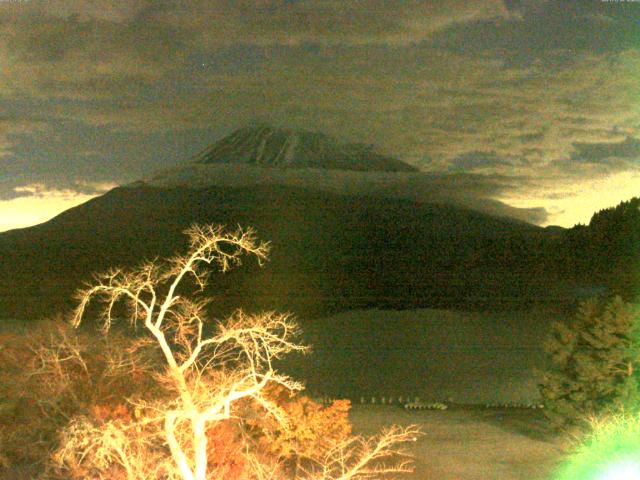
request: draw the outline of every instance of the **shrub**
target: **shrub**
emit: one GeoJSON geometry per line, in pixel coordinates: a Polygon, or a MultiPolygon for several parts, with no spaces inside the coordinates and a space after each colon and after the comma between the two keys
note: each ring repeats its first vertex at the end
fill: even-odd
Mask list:
{"type": "Polygon", "coordinates": [[[47,450],[42,441],[46,437],[52,438],[55,434],[55,427],[48,426],[38,416],[33,414],[36,409],[34,397],[28,394],[31,390],[29,384],[29,379],[25,374],[25,365],[29,365],[34,357],[34,353],[30,349],[25,337],[16,333],[4,332],[0,335],[0,389],[0,477],[11,468],[18,465],[41,463],[46,459],[47,450]]]}
{"type": "Polygon", "coordinates": [[[264,455],[282,459],[287,470],[293,474],[300,468],[316,461],[324,455],[335,445],[348,440],[352,429],[348,417],[348,413],[351,405],[349,400],[336,400],[326,407],[303,395],[294,395],[281,388],[276,388],[271,392],[267,393],[282,409],[289,420],[288,428],[268,417],[259,417],[247,421],[248,427],[254,432],[257,450],[264,455]]]}
{"type": "Polygon", "coordinates": [[[637,310],[617,297],[606,304],[591,300],[581,304],[574,320],[567,325],[563,323],[555,323],[545,345],[551,366],[543,375],[539,387],[545,405],[544,413],[554,427],[577,433],[589,429],[589,419],[616,409],[634,410],[639,405],[638,384],[638,370],[637,310]]]}
{"type": "Polygon", "coordinates": [[[145,342],[117,332],[109,336],[97,335],[89,330],[79,331],[58,319],[34,323],[29,330],[19,334],[5,332],[0,338],[0,361],[3,367],[0,371],[0,451],[3,467],[31,465],[40,468],[46,463],[49,453],[58,443],[58,430],[65,428],[74,416],[83,415],[100,420],[120,418],[131,414],[128,399],[132,399],[144,392],[150,396],[155,385],[148,373],[152,368],[154,354],[145,346],[145,342]]]}
{"type": "Polygon", "coordinates": [[[273,463],[273,459],[278,459],[278,468],[285,477],[294,479],[298,470],[312,466],[335,445],[348,440],[351,433],[351,425],[348,419],[350,404],[349,400],[337,400],[325,407],[305,396],[299,394],[294,395],[282,388],[273,388],[264,394],[282,409],[289,420],[289,429],[284,429],[282,425],[269,416],[255,415],[261,408],[253,402],[245,402],[239,409],[239,418],[220,422],[207,430],[208,444],[208,459],[212,472],[212,478],[251,479],[255,476],[250,463],[243,454],[248,445],[254,456],[263,464],[273,463]]]}

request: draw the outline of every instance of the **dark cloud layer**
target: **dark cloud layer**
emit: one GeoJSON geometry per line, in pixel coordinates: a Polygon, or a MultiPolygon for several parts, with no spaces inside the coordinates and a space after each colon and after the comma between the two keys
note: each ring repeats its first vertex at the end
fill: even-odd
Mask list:
{"type": "Polygon", "coordinates": [[[499,156],[494,152],[471,151],[457,156],[450,162],[449,168],[453,171],[473,171],[480,168],[510,167],[513,166],[513,162],[499,156]]]}
{"type": "Polygon", "coordinates": [[[632,137],[627,137],[624,141],[620,142],[606,143],[575,143],[574,147],[576,150],[572,157],[573,160],[595,163],[606,163],[612,160],[620,159],[640,162],[640,140],[632,137]]]}
{"type": "Polygon", "coordinates": [[[617,52],[640,46],[640,4],[633,2],[609,2],[598,0],[507,0],[506,8],[515,15],[510,18],[496,22],[480,19],[469,24],[459,25],[439,33],[433,41],[436,46],[470,54],[481,53],[499,57],[511,64],[529,64],[536,61],[540,61],[560,69],[565,63],[575,61],[581,54],[597,54],[617,52]]]}
{"type": "Polygon", "coordinates": [[[321,130],[347,141],[372,143],[432,174],[462,173],[514,178],[510,189],[486,192],[482,198],[523,203],[572,196],[559,182],[579,184],[604,176],[638,173],[640,126],[640,3],[549,0],[392,0],[325,1],[245,0],[196,0],[185,2],[158,0],[21,0],[0,2],[0,197],[5,198],[36,191],[17,187],[42,184],[52,189],[79,189],[80,182],[126,182],[180,161],[237,127],[256,119],[287,126],[321,130]]]}

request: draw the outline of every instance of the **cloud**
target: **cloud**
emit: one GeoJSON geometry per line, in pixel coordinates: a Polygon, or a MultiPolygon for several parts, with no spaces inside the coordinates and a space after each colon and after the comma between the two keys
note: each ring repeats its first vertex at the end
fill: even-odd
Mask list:
{"type": "Polygon", "coordinates": [[[544,181],[540,182],[532,188],[523,190],[515,190],[498,195],[498,199],[511,206],[525,209],[532,208],[543,208],[547,214],[546,219],[539,224],[548,225],[552,224],[570,227],[578,223],[588,224],[592,216],[596,211],[611,207],[638,195],[638,185],[640,185],[640,170],[614,173],[607,175],[595,175],[591,178],[584,178],[578,183],[567,179],[563,182],[544,181]]]}
{"type": "Polygon", "coordinates": [[[97,0],[93,1],[81,0],[11,0],[2,2],[0,6],[0,13],[12,17],[25,15],[40,16],[46,16],[54,18],[67,18],[71,16],[75,16],[82,20],[98,20],[116,22],[126,22],[134,18],[155,2],[140,0],[135,1],[109,0],[97,0]]]}
{"type": "Polygon", "coordinates": [[[170,73],[188,68],[192,60],[216,51],[241,46],[282,46],[347,45],[413,43],[450,24],[506,15],[507,11],[499,0],[457,0],[445,8],[437,1],[429,2],[414,0],[344,2],[340,0],[317,2],[198,0],[187,2],[160,2],[148,0],[31,0],[0,2],[0,64],[3,74],[0,84],[0,93],[56,96],[82,99],[110,96],[131,96],[170,73]]]}
{"type": "Polygon", "coordinates": [[[398,44],[414,43],[449,25],[479,19],[502,17],[509,13],[500,0],[454,0],[445,5],[438,1],[412,0],[362,0],[355,2],[345,2],[341,0],[328,0],[317,2],[273,0],[252,1],[220,0],[196,0],[184,3],[181,9],[160,8],[150,14],[149,18],[174,25],[187,25],[201,35],[200,39],[208,47],[240,42],[264,45],[297,45],[305,43],[338,44],[398,44]]]}
{"type": "Polygon", "coordinates": [[[0,84],[0,94],[14,97],[23,95],[80,99],[121,96],[129,97],[160,78],[175,65],[181,63],[184,36],[178,31],[167,26],[139,23],[135,18],[123,23],[99,19],[74,16],[65,17],[49,15],[38,15],[29,11],[31,3],[24,2],[24,13],[3,16],[2,5],[13,2],[0,2],[0,37],[3,45],[0,49],[0,65],[4,66],[0,84]]]}
{"type": "Polygon", "coordinates": [[[504,167],[514,167],[513,162],[499,156],[494,152],[473,151],[459,155],[452,159],[449,165],[449,169],[452,171],[460,171],[475,172],[488,169],[492,171],[496,171],[496,169],[504,167]]]}
{"type": "Polygon", "coordinates": [[[40,133],[48,130],[47,122],[41,120],[31,119],[27,117],[16,116],[14,117],[5,115],[0,117],[0,159],[10,156],[13,152],[14,141],[17,136],[24,135],[31,135],[35,133],[40,133]]]}
{"type": "Polygon", "coordinates": [[[596,8],[581,2],[454,0],[450,2],[416,0],[300,1],[195,0],[187,2],[147,0],[39,0],[0,2],[0,110],[7,116],[0,118],[0,183],[5,196],[16,195],[14,187],[40,183],[63,190],[79,179],[91,178],[118,183],[134,180],[150,171],[175,164],[239,126],[257,118],[285,126],[324,131],[347,141],[370,143],[431,173],[469,172],[519,178],[523,187],[512,186],[513,196],[540,183],[562,189],[563,182],[576,182],[634,167],[632,157],[608,156],[603,144],[624,144],[627,138],[640,138],[640,112],[636,107],[640,81],[640,54],[635,10],[619,3],[599,2],[596,8]]]}
{"type": "Polygon", "coordinates": [[[74,189],[62,189],[52,188],[42,184],[28,184],[14,187],[12,196],[4,195],[0,197],[0,232],[16,228],[26,227],[44,222],[64,211],[85,202],[109,189],[114,188],[113,184],[101,184],[81,183],[74,189]]]}
{"type": "Polygon", "coordinates": [[[433,30],[458,22],[509,15],[509,11],[501,0],[452,0],[445,6],[437,0],[361,0],[354,2],[344,2],[340,0],[307,1],[289,0],[193,0],[189,2],[176,2],[149,0],[18,0],[3,2],[0,6],[0,12],[7,16],[31,15],[58,18],[76,17],[82,21],[95,20],[123,23],[143,20],[151,22],[185,25],[194,30],[209,30],[220,38],[233,42],[241,38],[246,41],[265,42],[329,39],[336,38],[347,39],[351,38],[379,40],[411,31],[433,30]],[[253,31],[252,39],[247,38],[246,31],[253,31]]]}
{"type": "Polygon", "coordinates": [[[525,133],[517,136],[517,139],[526,144],[527,143],[535,143],[543,140],[545,135],[545,134],[544,130],[540,131],[528,133],[525,133]]]}
{"type": "Polygon", "coordinates": [[[69,188],[60,189],[54,187],[50,187],[42,183],[36,183],[17,186],[13,188],[13,198],[27,197],[48,198],[56,198],[67,199],[79,196],[95,196],[117,187],[117,184],[108,182],[96,182],[81,181],[70,184],[69,188]]]}
{"type": "Polygon", "coordinates": [[[474,23],[452,26],[448,29],[440,31],[432,40],[435,46],[453,51],[462,51],[470,55],[476,54],[498,56],[512,65],[529,65],[536,62],[542,62],[551,67],[559,67],[586,53],[592,54],[615,53],[638,47],[638,22],[640,18],[640,5],[635,2],[623,2],[556,0],[531,0],[519,1],[507,0],[505,4],[510,15],[506,15],[503,21],[491,21],[480,19],[474,23]]]}
{"type": "Polygon", "coordinates": [[[620,174],[631,173],[640,173],[640,140],[634,137],[629,136],[620,141],[590,142],[577,142],[573,144],[573,151],[566,157],[555,159],[547,163],[546,176],[552,179],[556,178],[555,182],[551,182],[559,186],[565,183],[575,183],[579,181],[585,184],[594,181],[599,181],[620,174]]]}
{"type": "Polygon", "coordinates": [[[575,152],[572,155],[571,160],[582,161],[592,163],[610,163],[611,161],[626,160],[633,160],[636,165],[640,166],[640,140],[629,136],[623,142],[594,143],[574,143],[575,152]]]}
{"type": "Polygon", "coordinates": [[[581,18],[585,17],[597,20],[603,23],[620,19],[628,19],[630,15],[638,14],[640,10],[637,5],[633,5],[634,2],[611,2],[591,1],[577,2],[570,0],[505,0],[505,6],[509,12],[517,13],[522,19],[546,17],[564,19],[572,18],[576,17],[581,18]]]}
{"type": "Polygon", "coordinates": [[[144,180],[148,185],[165,188],[185,187],[190,188],[224,187],[245,188],[257,185],[283,185],[306,189],[317,189],[342,195],[375,197],[380,196],[409,200],[413,202],[449,204],[486,213],[495,216],[508,217],[532,223],[543,223],[549,218],[544,208],[532,207],[514,207],[498,199],[521,187],[528,179],[515,176],[462,173],[432,174],[414,172],[360,172],[345,170],[331,170],[308,168],[277,169],[266,167],[246,165],[239,169],[236,165],[214,163],[195,165],[191,164],[165,171],[144,180]]]}

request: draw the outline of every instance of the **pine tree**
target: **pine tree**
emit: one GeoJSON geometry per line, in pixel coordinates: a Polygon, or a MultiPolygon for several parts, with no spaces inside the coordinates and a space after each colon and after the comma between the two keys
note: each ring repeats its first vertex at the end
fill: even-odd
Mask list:
{"type": "Polygon", "coordinates": [[[543,374],[539,388],[545,404],[545,414],[553,426],[562,430],[587,430],[589,418],[613,410],[640,410],[640,396],[638,387],[640,358],[638,344],[637,309],[626,303],[618,296],[606,304],[594,299],[581,303],[576,316],[569,324],[556,322],[545,344],[550,366],[543,374]]]}

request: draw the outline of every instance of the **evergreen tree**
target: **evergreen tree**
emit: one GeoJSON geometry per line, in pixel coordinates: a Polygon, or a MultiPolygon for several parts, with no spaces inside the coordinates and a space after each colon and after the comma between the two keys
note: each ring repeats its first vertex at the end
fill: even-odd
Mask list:
{"type": "Polygon", "coordinates": [[[554,427],[565,430],[588,428],[588,418],[616,409],[633,410],[640,409],[638,382],[640,369],[640,351],[637,338],[637,309],[626,303],[618,296],[605,305],[600,301],[593,299],[580,304],[576,317],[568,324],[556,322],[545,344],[550,366],[543,374],[539,388],[545,404],[545,414],[554,427]]]}

